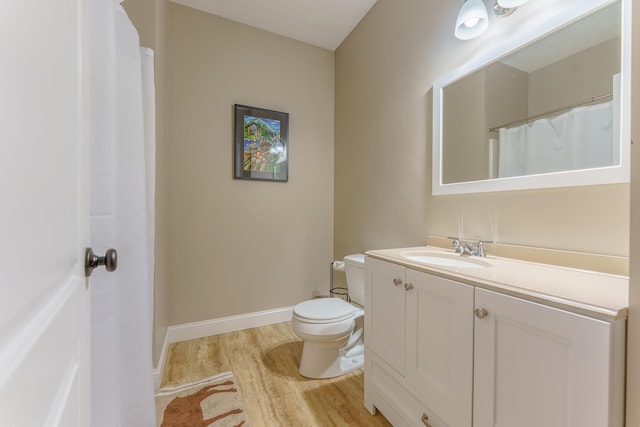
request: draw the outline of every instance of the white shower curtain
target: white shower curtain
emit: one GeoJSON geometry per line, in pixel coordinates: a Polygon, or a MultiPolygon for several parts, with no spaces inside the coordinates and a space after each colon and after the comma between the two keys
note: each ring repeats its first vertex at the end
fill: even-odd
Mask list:
{"type": "Polygon", "coordinates": [[[99,255],[109,248],[118,250],[118,269],[111,274],[100,268],[94,272],[91,279],[91,427],[151,427],[156,425],[155,419],[152,352],[154,207],[155,159],[153,51],[140,48],[138,34],[119,2],[112,0],[91,0],[91,217],[90,226],[91,246],[99,255]]]}
{"type": "Polygon", "coordinates": [[[610,166],[614,164],[613,123],[613,101],[600,104],[575,108],[556,117],[539,119],[532,123],[510,128],[501,128],[499,135],[499,176],[504,177],[539,174],[553,172],[610,166]]]}

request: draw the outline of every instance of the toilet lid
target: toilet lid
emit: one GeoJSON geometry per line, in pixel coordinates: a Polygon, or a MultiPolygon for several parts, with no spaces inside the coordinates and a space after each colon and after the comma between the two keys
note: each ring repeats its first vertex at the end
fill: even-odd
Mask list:
{"type": "Polygon", "coordinates": [[[314,323],[333,322],[344,320],[352,316],[357,309],[352,305],[339,298],[319,298],[300,303],[295,306],[293,310],[295,315],[300,318],[314,323]]]}

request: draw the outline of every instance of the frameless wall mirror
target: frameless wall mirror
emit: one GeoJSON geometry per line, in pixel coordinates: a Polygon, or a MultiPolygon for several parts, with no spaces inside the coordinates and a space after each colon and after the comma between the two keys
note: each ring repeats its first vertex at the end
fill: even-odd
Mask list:
{"type": "Polygon", "coordinates": [[[587,0],[579,2],[581,10],[569,10],[530,29],[517,40],[507,39],[494,49],[434,82],[433,153],[433,194],[455,194],[629,182],[630,112],[630,25],[629,0],[587,0]]]}

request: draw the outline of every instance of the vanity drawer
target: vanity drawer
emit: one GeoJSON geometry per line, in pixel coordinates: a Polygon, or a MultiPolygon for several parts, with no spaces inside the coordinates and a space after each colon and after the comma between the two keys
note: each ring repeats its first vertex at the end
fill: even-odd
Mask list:
{"type": "Polygon", "coordinates": [[[365,405],[370,411],[380,410],[388,421],[396,427],[410,426],[419,427],[450,427],[440,419],[414,396],[407,388],[404,378],[382,360],[369,351],[365,357],[365,405]]]}

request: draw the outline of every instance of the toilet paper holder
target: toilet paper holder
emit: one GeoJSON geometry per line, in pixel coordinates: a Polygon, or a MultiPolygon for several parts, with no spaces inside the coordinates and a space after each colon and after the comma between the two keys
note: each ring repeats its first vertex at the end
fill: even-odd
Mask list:
{"type": "Polygon", "coordinates": [[[350,298],[348,288],[342,287],[334,287],[334,271],[344,271],[344,262],[335,260],[330,263],[330,288],[329,292],[331,297],[335,297],[340,298],[347,302],[351,302],[350,298]]]}

